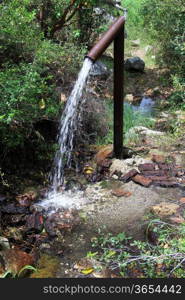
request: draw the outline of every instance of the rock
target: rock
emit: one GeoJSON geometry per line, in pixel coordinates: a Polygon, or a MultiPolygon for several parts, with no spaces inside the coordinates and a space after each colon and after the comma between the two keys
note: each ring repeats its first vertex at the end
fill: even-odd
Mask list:
{"type": "Polygon", "coordinates": [[[164,132],[156,131],[152,130],[142,126],[136,126],[132,128],[127,132],[128,136],[131,135],[137,134],[143,136],[164,136],[165,134],[164,132]]]}
{"type": "Polygon", "coordinates": [[[109,145],[105,147],[104,147],[98,151],[98,152],[95,157],[95,160],[98,165],[101,165],[104,160],[108,158],[112,157],[113,151],[113,145],[109,145]]]}
{"type": "Polygon", "coordinates": [[[146,164],[142,164],[138,165],[138,168],[140,172],[145,171],[152,171],[157,169],[158,168],[157,165],[156,165],[152,163],[144,163],[146,164]]]}
{"type": "Polygon", "coordinates": [[[80,224],[80,218],[77,211],[73,210],[63,210],[56,213],[54,213],[47,218],[44,227],[45,225],[45,229],[48,234],[48,235],[53,237],[61,234],[65,234],[67,232],[71,232],[76,226],[80,224]]]}
{"type": "Polygon", "coordinates": [[[3,217],[3,223],[10,226],[14,226],[23,225],[25,222],[25,215],[23,214],[12,214],[14,215],[9,214],[5,214],[3,217]]]}
{"type": "Polygon", "coordinates": [[[79,181],[72,179],[71,179],[67,181],[65,185],[65,189],[66,191],[70,190],[74,192],[78,190],[83,190],[83,186],[79,181]]]}
{"type": "Polygon", "coordinates": [[[167,188],[173,187],[177,187],[180,185],[175,181],[159,181],[161,180],[157,181],[157,180],[152,183],[156,186],[159,186],[167,188]]]}
{"type": "Polygon", "coordinates": [[[0,251],[2,251],[3,249],[3,251],[7,249],[10,249],[10,246],[9,241],[6,237],[0,236],[0,251]]]}
{"type": "Polygon", "coordinates": [[[123,189],[119,188],[121,189],[118,189],[112,190],[112,195],[117,196],[115,197],[120,197],[125,196],[123,197],[128,197],[132,195],[132,193],[123,189]]]}
{"type": "Polygon", "coordinates": [[[140,45],[140,40],[139,39],[137,40],[132,40],[131,42],[131,46],[134,47],[139,47],[140,45]]]}
{"type": "Polygon", "coordinates": [[[160,204],[152,206],[151,208],[151,212],[157,214],[155,215],[159,215],[161,217],[169,216],[174,214],[177,213],[177,209],[178,210],[180,206],[176,204],[165,202],[161,202],[160,204]]]}
{"type": "Polygon", "coordinates": [[[156,176],[158,178],[160,176],[164,177],[166,175],[166,171],[164,170],[154,170],[150,171],[144,171],[140,172],[143,173],[141,174],[147,177],[152,176],[156,176]]]}
{"type": "Polygon", "coordinates": [[[24,207],[21,207],[19,206],[14,202],[11,203],[3,204],[1,208],[1,212],[3,213],[12,214],[28,214],[29,212],[28,208],[24,207]]]}
{"type": "Polygon", "coordinates": [[[143,72],[145,67],[145,63],[141,58],[137,57],[132,57],[134,58],[130,58],[126,59],[125,64],[125,70],[128,71],[136,71],[143,72]]]}
{"type": "Polygon", "coordinates": [[[5,266],[6,270],[10,271],[11,273],[15,275],[19,273],[19,272],[24,266],[28,265],[32,265],[34,262],[32,255],[17,249],[9,249],[3,252],[3,257],[5,262],[5,266]]]}
{"type": "Polygon", "coordinates": [[[140,164],[147,163],[151,163],[151,161],[147,159],[145,159],[137,155],[130,158],[129,158],[122,160],[116,159],[112,159],[112,164],[109,169],[111,177],[114,174],[119,174],[126,175],[124,174],[132,170],[133,168],[137,170],[138,172],[138,168],[137,168],[140,164]]]}
{"type": "Polygon", "coordinates": [[[7,200],[6,196],[1,194],[0,195],[0,206],[1,204],[1,203],[7,200]]]}
{"type": "Polygon", "coordinates": [[[6,230],[5,228],[4,233],[8,239],[12,240],[13,239],[15,241],[19,241],[23,242],[23,233],[24,229],[20,227],[6,227],[6,230]]]}
{"type": "Polygon", "coordinates": [[[182,197],[180,200],[181,203],[184,204],[185,204],[185,197],[182,197]]]}
{"type": "Polygon", "coordinates": [[[162,155],[153,154],[152,157],[152,161],[156,163],[165,163],[166,159],[166,157],[162,155]]]}
{"type": "Polygon", "coordinates": [[[26,230],[27,231],[33,231],[37,233],[41,232],[44,226],[44,221],[43,216],[42,214],[38,212],[34,212],[34,213],[28,216],[27,215],[26,222],[26,226],[25,224],[26,230]]]}
{"type": "Polygon", "coordinates": [[[185,219],[181,216],[176,216],[178,217],[170,217],[169,220],[173,223],[177,224],[181,224],[185,223],[185,219]]]}
{"type": "Polygon", "coordinates": [[[135,169],[130,170],[128,173],[127,173],[122,176],[121,176],[120,180],[124,182],[127,182],[131,180],[134,175],[135,177],[138,173],[139,172],[135,169]]]}
{"type": "Polygon", "coordinates": [[[34,201],[37,199],[38,193],[34,190],[29,190],[23,194],[17,196],[16,199],[18,201],[19,205],[25,207],[29,207],[32,203],[34,201]]]}
{"type": "Polygon", "coordinates": [[[152,180],[141,175],[137,175],[133,177],[132,176],[132,180],[136,183],[138,183],[143,186],[148,187],[151,185],[152,181],[152,180]]]}
{"type": "Polygon", "coordinates": [[[127,94],[124,99],[125,101],[129,102],[133,102],[134,100],[134,96],[131,94],[127,94]]]}
{"type": "Polygon", "coordinates": [[[92,67],[90,72],[90,76],[95,77],[101,78],[102,79],[107,79],[110,74],[110,72],[106,66],[102,62],[98,60],[98,61],[95,62],[92,67]]]}

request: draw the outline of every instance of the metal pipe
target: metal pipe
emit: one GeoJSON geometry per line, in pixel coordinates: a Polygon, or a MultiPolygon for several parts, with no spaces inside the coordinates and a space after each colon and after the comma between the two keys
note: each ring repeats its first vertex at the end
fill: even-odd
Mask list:
{"type": "Polygon", "coordinates": [[[119,33],[114,40],[114,138],[113,136],[114,141],[114,145],[113,149],[114,155],[116,158],[121,159],[123,156],[123,124],[124,102],[124,26],[123,28],[119,33]]]}
{"type": "Polygon", "coordinates": [[[94,62],[98,59],[111,43],[116,37],[117,36],[119,35],[120,31],[122,31],[124,27],[125,20],[125,16],[120,16],[111,26],[107,32],[103,35],[99,41],[90,51],[86,56],[87,57],[91,59],[94,62]]]}

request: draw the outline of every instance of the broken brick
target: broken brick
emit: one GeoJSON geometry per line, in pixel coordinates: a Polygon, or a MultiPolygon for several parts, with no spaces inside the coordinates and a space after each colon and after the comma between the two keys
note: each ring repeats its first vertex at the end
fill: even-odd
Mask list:
{"type": "Polygon", "coordinates": [[[142,175],[149,177],[147,176],[162,176],[166,175],[166,172],[163,170],[155,170],[151,171],[144,171],[143,170],[142,175]]]}
{"type": "Polygon", "coordinates": [[[141,175],[137,175],[133,177],[132,176],[132,180],[137,183],[138,183],[143,186],[147,187],[150,186],[151,182],[152,184],[152,180],[141,175]]]}
{"type": "Polygon", "coordinates": [[[156,164],[150,163],[144,163],[146,164],[142,164],[138,165],[138,168],[140,172],[145,171],[151,171],[156,170],[157,166],[156,164]]]}
{"type": "Polygon", "coordinates": [[[116,189],[112,191],[112,194],[118,197],[122,197],[123,196],[127,197],[131,196],[132,193],[123,189],[116,189]]]}
{"type": "Polygon", "coordinates": [[[165,163],[166,157],[162,155],[153,154],[152,157],[152,161],[156,163],[165,163]]]}
{"type": "Polygon", "coordinates": [[[127,173],[122,176],[121,176],[120,180],[124,182],[127,182],[131,180],[133,176],[137,175],[138,173],[139,172],[135,169],[130,170],[128,173],[127,173]]]}

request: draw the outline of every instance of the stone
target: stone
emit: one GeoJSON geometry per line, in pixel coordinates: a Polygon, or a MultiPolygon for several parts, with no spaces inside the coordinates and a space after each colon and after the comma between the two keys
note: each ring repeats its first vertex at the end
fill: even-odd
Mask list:
{"type": "Polygon", "coordinates": [[[104,160],[108,158],[112,157],[113,151],[113,145],[109,145],[105,147],[104,147],[98,151],[98,152],[95,157],[95,160],[98,165],[101,165],[104,160]]]}
{"type": "Polygon", "coordinates": [[[110,73],[110,72],[106,66],[106,65],[102,63],[102,62],[98,60],[98,61],[95,62],[92,67],[89,75],[93,77],[97,77],[103,79],[107,79],[109,77],[110,73]]]}
{"type": "Polygon", "coordinates": [[[156,163],[165,163],[166,159],[166,157],[162,155],[154,154],[152,156],[152,161],[156,163]]]}
{"type": "Polygon", "coordinates": [[[134,47],[139,47],[140,45],[140,40],[139,39],[137,40],[132,40],[131,42],[131,46],[134,47]]]}
{"type": "Polygon", "coordinates": [[[125,64],[125,70],[128,71],[136,71],[143,72],[145,67],[145,63],[141,58],[137,57],[132,57],[134,58],[130,58],[126,59],[125,64]]]}
{"type": "Polygon", "coordinates": [[[5,251],[4,250],[3,255],[2,255],[5,261],[5,266],[6,270],[8,270],[13,274],[15,275],[19,273],[19,272],[24,266],[28,265],[32,265],[34,262],[33,256],[27,253],[17,249],[9,249],[5,251]]]}
{"type": "Polygon", "coordinates": [[[165,176],[166,174],[165,170],[154,170],[152,171],[144,171],[140,172],[143,173],[141,174],[147,177],[150,176],[159,176],[157,177],[161,176],[165,176]]]}
{"type": "Polygon", "coordinates": [[[14,202],[10,203],[4,204],[1,206],[1,211],[2,213],[13,214],[28,214],[29,212],[29,211],[27,207],[23,207],[19,206],[14,202]]]}
{"type": "Polygon", "coordinates": [[[182,197],[180,200],[181,203],[184,204],[185,204],[185,197],[182,197]]]}
{"type": "Polygon", "coordinates": [[[34,212],[34,213],[28,216],[27,216],[26,220],[26,224],[25,226],[27,231],[33,231],[37,233],[41,232],[44,226],[44,221],[43,216],[42,214],[38,212],[34,212]]]}
{"type": "Polygon", "coordinates": [[[132,178],[132,179],[134,182],[146,187],[149,187],[151,185],[152,181],[152,180],[141,175],[137,175],[133,177],[132,178]]]}
{"type": "Polygon", "coordinates": [[[5,201],[7,200],[6,196],[1,194],[0,195],[0,204],[5,201]]]}
{"type": "Polygon", "coordinates": [[[138,173],[139,172],[135,169],[130,170],[128,173],[127,173],[122,176],[121,176],[120,180],[124,182],[127,182],[131,180],[133,176],[137,175],[138,173]]]}
{"type": "Polygon", "coordinates": [[[157,169],[157,165],[156,165],[152,163],[144,163],[146,164],[142,164],[138,165],[138,168],[140,172],[145,171],[152,171],[157,169]]]}
{"type": "Polygon", "coordinates": [[[181,216],[176,216],[178,217],[170,217],[170,219],[169,220],[173,223],[177,224],[181,224],[185,223],[185,219],[181,216]]]}
{"type": "Polygon", "coordinates": [[[135,97],[131,94],[127,94],[124,99],[125,101],[129,102],[133,102],[134,98],[135,97]]]}
{"type": "Polygon", "coordinates": [[[175,181],[159,181],[161,180],[157,181],[157,180],[152,183],[156,186],[159,186],[167,188],[173,187],[177,187],[180,185],[175,181]]]}
{"type": "Polygon", "coordinates": [[[0,251],[8,249],[10,249],[10,246],[9,241],[6,237],[0,236],[0,251]]]}
{"type": "Polygon", "coordinates": [[[23,228],[21,227],[6,227],[6,228],[3,233],[7,236],[6,237],[12,241],[12,240],[17,241],[23,242],[23,228]]]}
{"type": "Polygon", "coordinates": [[[151,212],[157,214],[155,215],[159,215],[160,217],[173,215],[173,214],[177,213],[177,209],[178,210],[180,206],[176,204],[167,202],[161,202],[160,204],[152,206],[151,208],[151,212]]]}
{"type": "Polygon", "coordinates": [[[80,224],[80,218],[77,211],[73,210],[63,210],[58,212],[57,212],[50,215],[46,220],[45,224],[44,224],[46,232],[48,233],[48,235],[53,237],[61,234],[63,235],[68,232],[71,232],[74,228],[80,224]]]}
{"type": "Polygon", "coordinates": [[[112,196],[113,195],[117,197],[123,197],[121,196],[128,197],[132,195],[132,193],[130,192],[125,190],[120,188],[121,189],[116,189],[112,190],[111,194],[112,192],[112,196]]]}

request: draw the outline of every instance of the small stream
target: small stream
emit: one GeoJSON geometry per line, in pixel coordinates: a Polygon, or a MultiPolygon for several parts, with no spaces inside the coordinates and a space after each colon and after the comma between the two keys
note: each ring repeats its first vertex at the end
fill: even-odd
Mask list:
{"type": "Polygon", "coordinates": [[[136,105],[137,104],[131,104],[127,102],[126,101],[126,105],[127,105],[131,106],[134,112],[138,112],[144,114],[146,116],[151,117],[149,116],[154,116],[156,111],[155,101],[152,98],[144,96],[141,101],[140,104],[136,105]]]}

